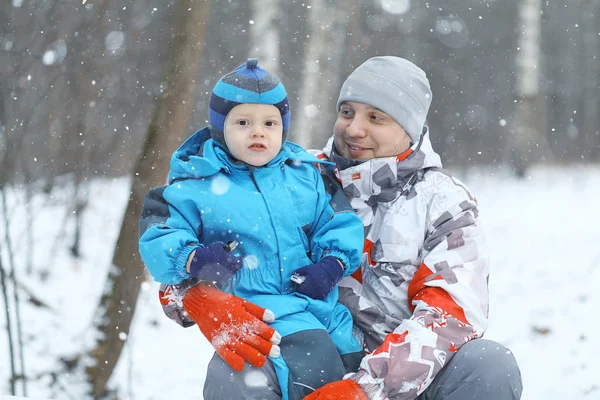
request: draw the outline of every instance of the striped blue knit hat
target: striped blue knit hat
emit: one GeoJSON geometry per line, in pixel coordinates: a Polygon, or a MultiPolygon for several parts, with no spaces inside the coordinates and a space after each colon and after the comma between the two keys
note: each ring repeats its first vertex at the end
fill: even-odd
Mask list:
{"type": "Polygon", "coordinates": [[[290,120],[290,113],[287,94],[285,89],[279,79],[269,73],[258,65],[258,59],[251,58],[233,71],[220,79],[215,86],[211,95],[209,106],[209,120],[211,127],[211,137],[216,141],[226,146],[224,138],[224,124],[226,116],[236,105],[249,103],[273,105],[278,108],[282,116],[283,130],[283,141],[286,141],[290,120]]]}

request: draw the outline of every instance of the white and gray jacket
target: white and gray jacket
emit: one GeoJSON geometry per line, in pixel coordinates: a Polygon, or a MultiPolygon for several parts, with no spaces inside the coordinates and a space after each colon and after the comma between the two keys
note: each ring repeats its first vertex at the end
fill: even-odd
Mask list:
{"type": "Polygon", "coordinates": [[[351,378],[356,380],[371,399],[414,399],[427,388],[440,370],[463,344],[482,335],[486,329],[488,312],[488,279],[489,269],[488,252],[478,219],[477,201],[460,181],[442,169],[440,157],[432,148],[426,129],[418,142],[400,156],[374,159],[344,168],[344,160],[332,152],[332,138],[320,156],[329,158],[341,167],[337,172],[345,193],[364,225],[366,238],[360,274],[345,278],[340,284],[340,301],[351,310],[355,324],[363,333],[365,346],[370,353],[363,359],[360,371],[351,378]]]}

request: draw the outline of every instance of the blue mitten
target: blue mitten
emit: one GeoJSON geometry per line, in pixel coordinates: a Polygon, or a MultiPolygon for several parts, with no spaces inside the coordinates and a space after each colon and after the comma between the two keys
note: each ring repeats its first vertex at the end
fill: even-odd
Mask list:
{"type": "Polygon", "coordinates": [[[190,264],[190,275],[200,278],[201,280],[210,281],[220,284],[224,282],[235,274],[243,265],[243,261],[241,257],[235,256],[226,250],[229,248],[223,243],[217,242],[207,246],[197,248],[190,264]]]}
{"type": "Polygon", "coordinates": [[[294,275],[303,277],[304,281],[300,284],[296,283],[295,291],[315,299],[323,300],[341,279],[345,273],[342,265],[338,259],[332,256],[328,256],[323,258],[320,262],[308,265],[295,270],[294,275]]]}

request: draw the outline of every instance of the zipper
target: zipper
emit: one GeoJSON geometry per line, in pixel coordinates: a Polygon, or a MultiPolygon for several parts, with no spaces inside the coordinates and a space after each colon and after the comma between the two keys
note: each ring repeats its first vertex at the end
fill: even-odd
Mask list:
{"type": "MultiPolygon", "coordinates": [[[[254,172],[252,170],[249,175],[256,189],[259,193],[262,193],[258,184],[254,176],[254,172]]],[[[265,202],[266,204],[266,201],[265,202]]]]}

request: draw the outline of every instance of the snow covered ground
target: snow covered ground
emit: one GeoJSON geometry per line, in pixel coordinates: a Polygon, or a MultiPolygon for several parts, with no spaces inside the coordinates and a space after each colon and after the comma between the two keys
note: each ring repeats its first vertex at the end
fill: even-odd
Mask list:
{"type": "MultiPolygon", "coordinates": [[[[491,319],[486,337],[500,341],[512,349],[521,366],[525,388],[523,400],[600,399],[600,342],[593,328],[596,321],[595,312],[600,304],[600,252],[600,237],[598,209],[600,198],[600,166],[536,167],[526,180],[516,180],[501,170],[456,171],[479,199],[481,216],[492,252],[491,299],[491,319]]],[[[9,192],[8,213],[12,221],[11,236],[18,279],[23,286],[18,295],[24,300],[28,291],[46,306],[35,305],[30,301],[21,306],[25,362],[28,378],[28,395],[34,398],[67,399],[86,399],[80,372],[56,377],[48,373],[63,366],[59,360],[72,358],[95,339],[90,330],[118,232],[129,188],[127,179],[93,181],[89,186],[92,202],[86,211],[83,222],[82,258],[74,259],[68,251],[75,221],[63,222],[69,210],[64,207],[73,196],[73,191],[67,184],[51,198],[33,196],[33,235],[27,236],[24,191],[9,192]],[[27,274],[28,261],[34,268],[27,274]]],[[[120,399],[201,399],[204,372],[212,350],[195,326],[185,330],[164,317],[157,301],[156,284],[149,282],[144,285],[133,325],[111,386],[118,391],[120,399]]],[[[10,374],[5,312],[0,315],[0,400],[11,393],[8,379],[10,374]]],[[[9,264],[3,221],[0,221],[0,248],[3,266],[7,268],[9,264]]]]}

